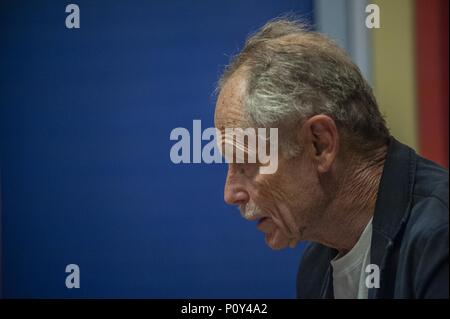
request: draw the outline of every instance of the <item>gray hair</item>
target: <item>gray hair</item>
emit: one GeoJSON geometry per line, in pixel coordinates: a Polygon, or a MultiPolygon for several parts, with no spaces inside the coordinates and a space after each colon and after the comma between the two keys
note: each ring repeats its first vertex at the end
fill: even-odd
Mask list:
{"type": "Polygon", "coordinates": [[[347,54],[332,41],[320,34],[310,31],[299,22],[289,19],[278,19],[269,22],[247,40],[244,47],[239,54],[235,56],[225,70],[219,82],[219,90],[239,67],[245,67],[247,79],[247,89],[244,108],[247,119],[253,125],[259,127],[283,127],[290,131],[297,124],[317,114],[326,114],[334,120],[343,139],[348,142],[353,149],[362,150],[374,149],[386,144],[390,135],[371,89],[358,68],[351,60],[347,54]]]}

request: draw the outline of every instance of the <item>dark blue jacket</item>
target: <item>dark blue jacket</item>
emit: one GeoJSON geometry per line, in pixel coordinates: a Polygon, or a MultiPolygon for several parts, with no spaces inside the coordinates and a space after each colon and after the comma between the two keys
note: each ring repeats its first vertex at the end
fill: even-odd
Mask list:
{"type": "MultiPolygon", "coordinates": [[[[370,263],[378,266],[380,270],[379,288],[369,288],[369,298],[449,298],[449,250],[448,219],[449,215],[448,196],[448,171],[434,163],[419,156],[410,148],[391,138],[378,193],[373,220],[373,229],[371,246],[370,263]]],[[[297,278],[297,298],[333,298],[332,269],[329,262],[336,256],[337,251],[317,243],[311,243],[304,251],[297,278]]]]}

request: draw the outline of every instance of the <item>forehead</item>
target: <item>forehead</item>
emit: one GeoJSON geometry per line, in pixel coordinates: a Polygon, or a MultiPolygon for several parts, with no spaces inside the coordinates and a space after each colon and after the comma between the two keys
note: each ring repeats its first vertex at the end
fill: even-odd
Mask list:
{"type": "Polygon", "coordinates": [[[215,125],[220,131],[225,128],[244,127],[244,100],[246,88],[246,74],[244,70],[240,70],[238,69],[224,84],[219,94],[216,105],[215,114],[215,125]]]}

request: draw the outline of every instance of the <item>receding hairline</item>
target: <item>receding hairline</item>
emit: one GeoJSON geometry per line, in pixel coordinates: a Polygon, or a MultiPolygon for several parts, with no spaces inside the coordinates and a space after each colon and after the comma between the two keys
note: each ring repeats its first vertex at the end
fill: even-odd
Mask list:
{"type": "Polygon", "coordinates": [[[250,75],[253,56],[252,51],[259,48],[264,45],[274,48],[278,47],[280,51],[284,48],[288,48],[292,46],[303,46],[311,48],[318,48],[324,52],[331,53],[346,63],[352,63],[351,59],[345,50],[340,47],[335,41],[325,35],[315,31],[310,30],[307,25],[298,21],[282,20],[273,20],[265,24],[262,30],[250,35],[244,46],[243,50],[231,58],[231,62],[223,72],[219,80],[217,90],[219,92],[228,80],[237,72],[243,68],[248,74],[246,80],[248,80],[250,75]],[[291,28],[296,30],[285,34],[267,37],[263,37],[263,29],[269,26],[272,27],[277,24],[288,24],[291,28]],[[244,51],[249,49],[249,52],[244,51]]]}
{"type": "MultiPolygon", "coordinates": [[[[245,99],[242,106],[245,115],[252,119],[251,123],[264,126],[286,124],[292,117],[285,116],[288,112],[281,113],[279,106],[283,102],[281,98],[282,94],[290,95],[290,87],[294,86],[294,81],[301,81],[299,85],[306,93],[292,94],[291,99],[298,98],[298,111],[304,102],[305,107],[297,113],[296,118],[304,117],[303,120],[315,114],[324,114],[330,116],[342,130],[349,133],[347,139],[351,144],[360,145],[366,144],[371,147],[384,141],[389,137],[389,131],[380,112],[371,88],[356,65],[346,51],[325,35],[311,30],[307,26],[297,21],[281,19],[270,21],[257,31],[248,37],[242,50],[232,58],[230,62],[221,75],[217,91],[221,92],[224,87],[237,73],[242,73],[245,69],[246,76],[240,79],[246,82],[246,98],[250,97],[248,107],[245,99]],[[263,116],[263,109],[270,110],[266,107],[255,111],[256,105],[261,105],[261,100],[267,92],[272,93],[271,89],[283,91],[281,84],[285,75],[284,70],[294,71],[294,65],[301,68],[294,76],[286,80],[287,85],[283,93],[278,94],[279,101],[273,102],[275,111],[267,116],[263,116]],[[272,82],[267,82],[272,68],[278,73],[272,82]],[[324,65],[324,70],[322,74],[314,69],[315,62],[317,67],[324,65]],[[361,105],[361,116],[355,114],[355,109],[361,105]],[[341,103],[348,103],[348,106],[338,109],[341,103]],[[370,120],[375,120],[375,124],[365,126],[370,120]],[[263,79],[263,85],[259,83],[261,74],[263,79]],[[354,132],[359,135],[353,139],[354,132]],[[311,90],[317,90],[313,95],[311,90]],[[304,65],[306,70],[301,71],[304,65]],[[313,105],[322,105],[317,108],[313,105]],[[324,82],[320,80],[323,75],[324,82]]],[[[290,106],[291,113],[296,109],[290,106]]],[[[271,100],[267,99],[268,104],[272,104],[271,100]]]]}

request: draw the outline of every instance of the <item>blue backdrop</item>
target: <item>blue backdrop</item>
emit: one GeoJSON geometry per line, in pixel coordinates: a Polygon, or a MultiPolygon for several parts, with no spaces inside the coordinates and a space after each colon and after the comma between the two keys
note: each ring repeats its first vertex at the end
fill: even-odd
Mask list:
{"type": "Polygon", "coordinates": [[[180,297],[295,298],[295,276],[303,247],[273,252],[264,243],[263,235],[256,230],[255,224],[244,221],[236,208],[226,206],[223,200],[223,186],[226,173],[225,164],[204,164],[176,165],[170,161],[169,152],[173,142],[169,140],[170,131],[177,126],[191,128],[193,119],[201,119],[204,127],[213,125],[214,101],[213,91],[221,69],[242,45],[246,36],[271,18],[290,11],[311,18],[312,2],[287,0],[258,1],[76,1],[81,10],[81,29],[66,29],[65,24],[67,1],[1,1],[0,9],[0,134],[2,257],[2,297],[180,297]],[[81,288],[67,290],[65,266],[72,263],[78,264],[81,271],[81,288]]]}

